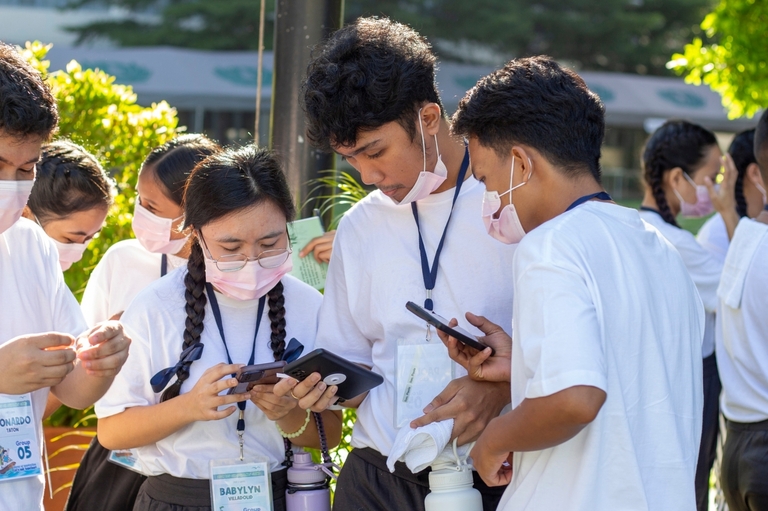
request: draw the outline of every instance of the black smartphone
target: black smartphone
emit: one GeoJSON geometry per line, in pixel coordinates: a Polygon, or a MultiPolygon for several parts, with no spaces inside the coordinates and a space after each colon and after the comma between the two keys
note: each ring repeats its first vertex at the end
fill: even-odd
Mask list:
{"type": "Polygon", "coordinates": [[[301,381],[314,372],[318,372],[327,385],[336,385],[338,389],[336,395],[342,400],[351,399],[383,383],[383,377],[376,373],[347,360],[324,349],[317,349],[284,367],[284,373],[301,381]]]}
{"type": "MultiPolygon", "coordinates": [[[[420,318],[441,331],[455,338],[464,344],[477,350],[482,351],[488,347],[479,341],[476,337],[459,326],[453,327],[449,327],[449,321],[432,311],[428,311],[414,302],[410,301],[406,303],[406,308],[411,312],[420,318]]],[[[491,348],[493,356],[496,351],[491,348]]]]}
{"type": "Polygon", "coordinates": [[[252,365],[241,368],[236,374],[238,382],[237,386],[229,389],[228,394],[243,393],[249,392],[256,384],[276,384],[279,380],[277,373],[281,373],[286,364],[285,360],[267,363],[252,365]]]}

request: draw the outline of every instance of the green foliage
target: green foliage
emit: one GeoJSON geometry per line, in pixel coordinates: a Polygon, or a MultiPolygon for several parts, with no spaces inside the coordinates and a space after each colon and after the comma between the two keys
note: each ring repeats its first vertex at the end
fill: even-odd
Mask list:
{"type": "MultiPolygon", "coordinates": [[[[665,64],[671,51],[679,49],[698,32],[697,23],[715,0],[539,0],[535,2],[523,0],[345,0],[345,20],[349,22],[362,15],[383,15],[411,25],[432,41],[478,45],[497,54],[500,62],[512,57],[539,54],[547,54],[586,69],[662,74],[666,74],[665,64]]],[[[167,45],[206,49],[233,50],[257,49],[259,3],[253,0],[72,0],[71,7],[94,4],[122,7],[133,13],[158,12],[158,21],[129,20],[96,22],[74,29],[82,40],[94,37],[106,37],[122,46],[167,45]]],[[[444,44],[437,44],[441,57],[461,60],[473,60],[466,51],[444,44]]],[[[271,48],[273,37],[274,1],[268,1],[265,46],[271,48]]]]}
{"type": "Polygon", "coordinates": [[[50,46],[37,42],[27,43],[23,52],[27,60],[45,74],[58,103],[60,118],[58,137],[71,139],[96,155],[117,183],[119,192],[105,226],[90,244],[82,260],[65,273],[67,283],[76,296],[80,297],[91,271],[105,251],[117,241],[132,237],[131,223],[137,174],[144,159],[151,149],[174,137],[178,131],[176,111],[165,102],[146,107],[139,106],[131,87],[115,84],[115,78],[99,70],[83,70],[77,62],[71,60],[66,69],[47,74],[49,63],[44,59],[50,46]]]}
{"type": "Polygon", "coordinates": [[[699,85],[703,82],[720,94],[730,118],[754,115],[768,104],[768,47],[764,39],[768,25],[768,2],[761,0],[721,0],[715,9],[705,17],[701,25],[706,37],[698,37],[685,46],[683,53],[675,53],[667,66],[684,75],[687,82],[699,85]]]}
{"type": "Polygon", "coordinates": [[[322,217],[331,219],[328,223],[329,229],[336,229],[341,218],[348,209],[368,195],[369,191],[347,172],[331,169],[320,172],[323,176],[311,181],[312,188],[309,193],[309,202],[314,202],[322,217]]]}

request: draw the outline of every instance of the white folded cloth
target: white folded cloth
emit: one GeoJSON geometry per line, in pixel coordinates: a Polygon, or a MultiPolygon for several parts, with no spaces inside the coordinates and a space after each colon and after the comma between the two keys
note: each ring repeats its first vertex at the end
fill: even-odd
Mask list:
{"type": "MultiPolygon", "coordinates": [[[[454,422],[452,418],[417,428],[402,427],[398,432],[387,460],[387,465],[391,472],[394,472],[396,461],[403,461],[413,473],[417,473],[431,465],[442,462],[448,463],[452,460],[455,465],[456,460],[450,440],[454,422]]],[[[465,459],[472,445],[470,444],[458,447],[458,453],[461,458],[465,459]]]]}
{"type": "Polygon", "coordinates": [[[719,286],[717,292],[719,298],[728,306],[736,309],[740,308],[746,276],[754,255],[764,236],[768,235],[768,225],[744,217],[739,223],[729,246],[719,286]]]}

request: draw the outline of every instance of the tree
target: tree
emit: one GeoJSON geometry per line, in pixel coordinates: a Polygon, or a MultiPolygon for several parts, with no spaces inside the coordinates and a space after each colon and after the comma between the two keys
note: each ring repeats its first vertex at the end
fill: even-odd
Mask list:
{"type": "Polygon", "coordinates": [[[699,85],[704,82],[721,95],[723,104],[732,118],[747,116],[752,117],[762,108],[768,107],[768,48],[764,39],[768,26],[768,2],[761,0],[721,0],[718,6],[704,18],[701,27],[705,33],[705,38],[696,37],[691,43],[686,45],[683,52],[674,54],[667,66],[685,76],[687,82],[699,85]]]}
{"type": "MultiPolygon", "coordinates": [[[[680,49],[699,30],[697,24],[715,0],[536,0],[345,0],[345,17],[347,22],[364,15],[384,15],[413,26],[432,41],[441,57],[456,60],[476,61],[478,52],[489,56],[484,60],[499,64],[510,58],[545,53],[584,69],[662,74],[669,72],[664,68],[670,52],[680,49]]],[[[72,0],[75,7],[90,4],[117,6],[135,13],[150,9],[159,14],[159,22],[133,20],[118,22],[99,22],[75,28],[82,41],[91,37],[107,37],[121,45],[169,45],[222,50],[257,49],[258,3],[252,0],[72,0]]],[[[274,2],[269,0],[267,16],[273,18],[274,2]]],[[[271,31],[265,38],[265,46],[272,47],[271,31]]]]}

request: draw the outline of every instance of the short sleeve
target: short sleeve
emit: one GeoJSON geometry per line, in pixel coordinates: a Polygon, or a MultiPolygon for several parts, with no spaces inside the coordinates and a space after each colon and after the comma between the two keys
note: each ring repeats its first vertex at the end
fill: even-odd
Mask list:
{"type": "Polygon", "coordinates": [[[68,333],[76,337],[83,333],[88,329],[88,325],[84,318],[80,307],[76,299],[64,281],[63,274],[59,266],[58,257],[55,257],[55,263],[52,268],[54,285],[55,287],[53,309],[54,327],[56,331],[68,333]]]}
{"type": "Polygon", "coordinates": [[[316,348],[324,348],[352,362],[370,367],[373,367],[372,348],[371,343],[361,331],[352,313],[353,308],[347,286],[351,278],[354,286],[354,277],[347,264],[353,268],[358,264],[362,264],[363,260],[356,260],[353,252],[351,262],[346,263],[344,259],[350,255],[345,240],[344,218],[334,241],[333,252],[329,266],[324,293],[323,302],[320,310],[316,348]]]}
{"type": "Polygon", "coordinates": [[[108,280],[110,272],[108,267],[109,265],[109,254],[107,253],[96,266],[90,276],[81,301],[81,309],[86,320],[89,325],[93,325],[108,320],[111,316],[109,313],[109,284],[108,280]]]}
{"type": "Polygon", "coordinates": [[[723,268],[723,262],[701,245],[696,240],[690,233],[685,233],[684,239],[677,243],[676,247],[698,291],[706,311],[712,313],[716,312],[718,303],[717,292],[723,268]]]}
{"type": "Polygon", "coordinates": [[[129,307],[121,320],[127,333],[131,339],[131,344],[128,357],[120,372],[116,375],[110,388],[107,392],[95,405],[95,411],[98,418],[103,418],[121,413],[129,408],[156,404],[159,396],[152,392],[150,384],[151,374],[151,358],[148,315],[142,304],[135,308],[129,307]]]}
{"type": "Polygon", "coordinates": [[[597,316],[596,308],[584,278],[574,269],[567,269],[552,264],[536,263],[527,268],[517,277],[515,308],[515,342],[523,357],[527,383],[525,393],[525,398],[536,398],[550,395],[574,386],[592,386],[607,391],[607,373],[600,326],[597,316]]]}

